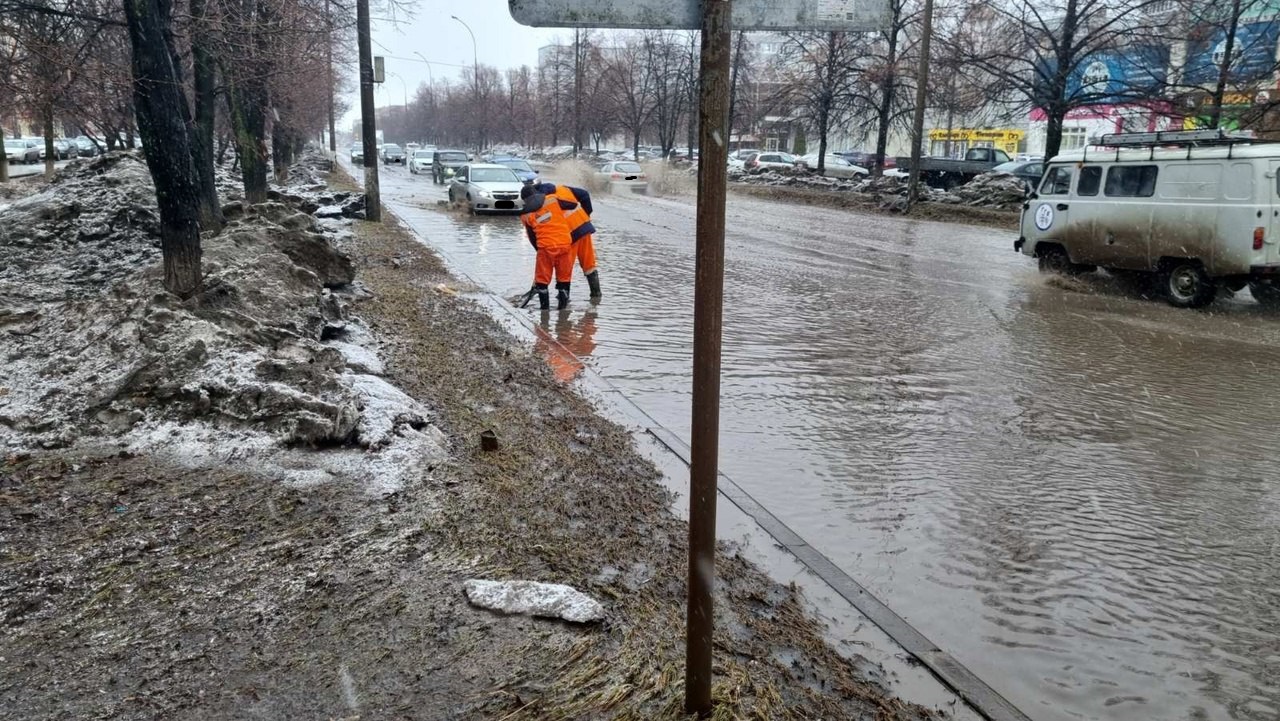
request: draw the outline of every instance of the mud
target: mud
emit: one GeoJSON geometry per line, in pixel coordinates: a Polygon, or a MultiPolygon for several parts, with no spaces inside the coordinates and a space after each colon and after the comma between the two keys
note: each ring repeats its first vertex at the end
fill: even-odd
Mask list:
{"type": "MultiPolygon", "coordinates": [[[[5,363],[25,375],[4,383],[6,457],[0,464],[0,709],[12,718],[676,718],[680,715],[685,529],[626,432],[600,418],[528,348],[518,345],[465,297],[434,256],[393,224],[311,224],[286,204],[253,208],[208,249],[211,280],[205,293],[187,305],[158,293],[151,230],[132,226],[110,252],[80,244],[78,224],[53,231],[52,264],[89,254],[105,278],[89,282],[80,270],[2,286],[24,340],[5,363]],[[526,579],[573,585],[605,603],[606,621],[586,628],[471,609],[461,589],[467,578],[526,579]],[[323,235],[329,249],[320,263],[301,265],[286,250],[298,233],[323,235]],[[324,287],[347,276],[338,250],[346,251],[362,284],[324,287]],[[57,336],[95,341],[60,350],[48,342],[57,336]],[[480,450],[481,432],[496,432],[499,452],[480,450]]],[[[863,672],[825,645],[794,590],[776,585],[726,547],[718,558],[717,717],[908,719],[931,715],[886,696],[863,672]]]]}

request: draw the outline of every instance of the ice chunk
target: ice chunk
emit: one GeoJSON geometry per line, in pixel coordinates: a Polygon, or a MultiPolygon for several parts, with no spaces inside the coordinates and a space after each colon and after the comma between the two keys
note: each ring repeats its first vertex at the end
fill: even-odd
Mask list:
{"type": "Polygon", "coordinates": [[[603,620],[604,608],[599,602],[569,586],[531,581],[497,581],[472,579],[465,582],[464,589],[469,602],[474,605],[508,614],[528,614],[536,616],[557,618],[576,623],[585,623],[603,620]]]}

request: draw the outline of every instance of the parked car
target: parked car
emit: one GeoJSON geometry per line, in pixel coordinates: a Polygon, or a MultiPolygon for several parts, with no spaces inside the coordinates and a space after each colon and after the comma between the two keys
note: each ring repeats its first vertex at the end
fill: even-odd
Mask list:
{"type": "Polygon", "coordinates": [[[396,144],[392,143],[388,143],[383,146],[380,156],[384,166],[393,163],[406,164],[406,152],[396,144]]]}
{"type": "Polygon", "coordinates": [[[434,151],[418,149],[414,151],[408,163],[408,166],[411,174],[431,174],[432,162],[434,151]]]}
{"type": "Polygon", "coordinates": [[[1028,193],[1033,192],[1039,184],[1044,172],[1044,162],[1039,160],[1031,161],[1013,161],[995,166],[992,171],[1012,175],[1022,180],[1028,193]]]}
{"type": "MultiPolygon", "coordinates": [[[[832,153],[843,158],[852,164],[869,169],[874,168],[876,164],[877,154],[872,152],[857,150],[845,150],[832,153]]],[[[893,168],[897,165],[895,157],[886,156],[884,160],[884,169],[893,168]]]]}
{"type": "Polygon", "coordinates": [[[532,168],[528,162],[520,158],[507,157],[496,159],[494,162],[512,169],[523,183],[531,183],[537,180],[539,173],[532,168]]]}
{"type": "Polygon", "coordinates": [[[616,190],[626,190],[635,194],[648,194],[648,184],[647,175],[639,164],[633,161],[614,161],[605,163],[598,168],[595,175],[598,185],[606,192],[612,192],[616,190]]]}
{"type": "Polygon", "coordinates": [[[745,160],[753,154],[761,152],[760,150],[747,148],[748,149],[738,149],[728,154],[728,167],[732,169],[744,170],[745,160]]]}
{"type": "Polygon", "coordinates": [[[433,155],[432,170],[433,181],[437,184],[445,184],[454,174],[460,168],[469,162],[467,153],[459,150],[436,150],[433,155]]]}
{"type": "Polygon", "coordinates": [[[744,169],[750,173],[758,173],[770,170],[793,169],[797,158],[787,153],[771,151],[753,154],[744,161],[744,169]]]}
{"type": "Polygon", "coordinates": [[[100,152],[99,146],[95,144],[93,140],[86,136],[80,136],[75,139],[75,142],[79,157],[96,157],[100,152]]]}
{"type": "Polygon", "coordinates": [[[353,163],[359,162],[363,162],[364,156],[363,144],[358,142],[357,143],[353,143],[350,149],[350,158],[353,163]]]}
{"type": "Polygon", "coordinates": [[[421,145],[417,143],[408,143],[403,147],[407,157],[412,158],[415,151],[421,149],[421,145]]]}
{"type": "MultiPolygon", "coordinates": [[[[920,174],[923,181],[928,185],[948,190],[968,182],[977,176],[1011,160],[1006,152],[998,148],[978,147],[968,149],[963,160],[958,160],[939,158],[922,158],[920,162],[920,174]]],[[[908,157],[898,157],[896,166],[909,171],[912,160],[908,157]]]]}
{"type": "Polygon", "coordinates": [[[520,198],[520,191],[524,184],[516,175],[512,169],[504,165],[479,163],[462,165],[453,173],[448,190],[450,203],[463,203],[472,214],[495,211],[518,211],[523,209],[523,202],[520,198]]]}
{"type": "Polygon", "coordinates": [[[39,161],[39,152],[38,148],[28,145],[24,139],[5,139],[4,144],[5,154],[7,162],[11,164],[16,163],[32,164],[39,161]]]}
{"type": "MultiPolygon", "coordinates": [[[[856,165],[837,155],[829,154],[824,157],[823,177],[827,177],[843,179],[857,178],[866,176],[870,173],[867,168],[856,165]]],[[[818,162],[818,153],[802,156],[797,161],[795,165],[813,170],[817,170],[818,162]]]]}

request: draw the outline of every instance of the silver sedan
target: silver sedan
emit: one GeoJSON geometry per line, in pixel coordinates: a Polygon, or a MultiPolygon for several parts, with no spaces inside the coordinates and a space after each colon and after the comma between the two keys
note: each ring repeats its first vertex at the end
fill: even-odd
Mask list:
{"type": "Polygon", "coordinates": [[[448,191],[449,199],[452,204],[465,206],[472,214],[484,212],[505,211],[520,211],[524,207],[519,192],[524,185],[511,168],[496,164],[468,164],[459,168],[452,177],[448,191]]]}

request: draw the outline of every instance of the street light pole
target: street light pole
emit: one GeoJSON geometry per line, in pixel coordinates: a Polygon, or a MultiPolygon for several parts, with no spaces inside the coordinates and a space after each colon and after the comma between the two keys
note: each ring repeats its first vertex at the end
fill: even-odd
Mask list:
{"type": "MultiPolygon", "coordinates": [[[[480,89],[478,65],[478,53],[477,46],[474,34],[468,24],[455,15],[450,17],[464,26],[471,37],[473,45],[473,61],[474,93],[477,105],[476,112],[478,116],[482,110],[479,106],[480,96],[480,89]]],[[[481,147],[477,150],[483,150],[483,138],[479,144],[481,147]]]]}
{"type": "MultiPolygon", "coordinates": [[[[433,73],[431,67],[431,62],[426,59],[421,53],[414,51],[412,52],[425,63],[428,69],[429,81],[429,87],[428,100],[431,113],[428,129],[433,129],[435,120],[434,113],[435,109],[434,92],[434,84],[433,73]]],[[[433,143],[436,140],[434,132],[432,132],[429,138],[433,143]]]]}

